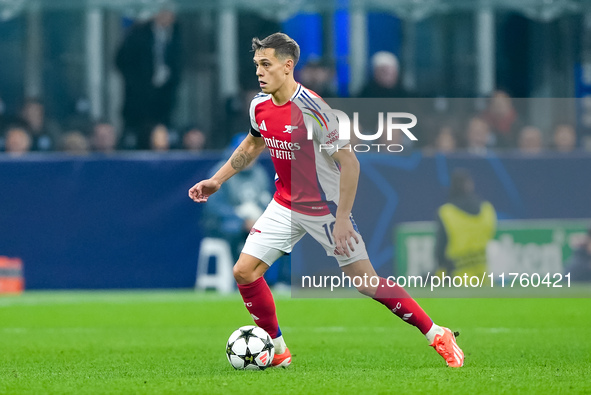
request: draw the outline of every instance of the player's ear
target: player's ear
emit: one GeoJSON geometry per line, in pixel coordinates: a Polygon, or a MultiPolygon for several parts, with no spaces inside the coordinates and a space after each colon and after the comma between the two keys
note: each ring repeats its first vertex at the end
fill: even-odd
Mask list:
{"type": "Polygon", "coordinates": [[[288,57],[284,65],[284,69],[286,74],[288,74],[294,70],[294,63],[293,59],[289,58],[288,57]]]}

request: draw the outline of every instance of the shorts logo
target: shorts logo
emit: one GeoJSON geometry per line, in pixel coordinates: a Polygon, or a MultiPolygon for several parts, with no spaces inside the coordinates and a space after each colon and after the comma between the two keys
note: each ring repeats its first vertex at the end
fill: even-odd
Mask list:
{"type": "Polygon", "coordinates": [[[250,230],[249,234],[252,235],[256,233],[263,233],[259,230],[254,228],[254,227],[250,230]]]}

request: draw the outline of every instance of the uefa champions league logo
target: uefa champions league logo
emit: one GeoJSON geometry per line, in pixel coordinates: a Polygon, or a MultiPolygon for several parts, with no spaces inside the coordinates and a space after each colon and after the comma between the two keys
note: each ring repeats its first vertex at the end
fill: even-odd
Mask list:
{"type": "MultiPolygon", "coordinates": [[[[382,136],[384,132],[384,123],[386,123],[386,137],[388,142],[392,141],[393,130],[399,130],[405,134],[410,140],[414,141],[418,140],[414,134],[408,130],[417,125],[417,119],[415,115],[411,113],[401,112],[387,112],[385,118],[383,112],[378,112],[378,130],[373,134],[361,134],[359,126],[359,112],[353,112],[353,132],[358,139],[364,141],[378,141],[382,136]],[[403,124],[399,121],[407,119],[411,121],[403,124]]],[[[339,123],[338,132],[336,130],[329,132],[329,140],[324,144],[320,144],[319,151],[326,150],[331,150],[335,148],[334,143],[338,140],[350,140],[351,136],[351,121],[347,114],[342,111],[334,109],[327,109],[322,112],[335,115],[339,123]]],[[[402,151],[404,147],[400,144],[393,144],[377,143],[369,144],[362,143],[349,145],[345,148],[336,146],[337,151],[340,149],[353,150],[356,152],[367,152],[374,149],[378,152],[382,149],[393,153],[402,151]]],[[[306,117],[305,124],[307,131],[307,136],[310,141],[313,137],[313,124],[314,120],[310,117],[306,117]]]]}

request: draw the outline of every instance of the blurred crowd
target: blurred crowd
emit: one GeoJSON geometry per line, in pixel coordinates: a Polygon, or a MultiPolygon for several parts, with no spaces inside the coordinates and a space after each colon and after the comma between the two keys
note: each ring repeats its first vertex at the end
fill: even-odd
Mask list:
{"type": "MultiPolygon", "coordinates": [[[[45,115],[45,108],[43,102],[37,98],[28,98],[24,104],[19,114],[0,114],[0,151],[14,155],[21,155],[30,152],[52,152],[59,151],[74,154],[87,154],[92,152],[106,154],[113,153],[118,150],[135,149],[127,139],[128,135],[119,132],[112,122],[105,120],[94,121],[88,120],[69,121],[62,124],[45,115]]],[[[196,152],[202,151],[206,142],[206,134],[196,126],[188,127],[181,131],[172,128],[162,123],[157,123],[150,128],[148,145],[145,149],[162,152],[177,149],[181,149],[196,152]]]]}
{"type": "Polygon", "coordinates": [[[27,98],[16,114],[6,114],[5,109],[15,105],[6,106],[0,94],[0,150],[17,156],[30,152],[46,152],[59,151],[82,155],[93,152],[107,154],[120,150],[151,150],[161,152],[180,149],[196,152],[203,150],[206,145],[207,135],[196,125],[179,127],[171,121],[182,70],[182,53],[179,37],[179,28],[174,10],[174,4],[163,7],[152,19],[134,24],[127,32],[118,49],[113,63],[123,78],[125,94],[121,114],[122,124],[119,129],[115,123],[108,120],[93,120],[89,113],[89,105],[82,99],[70,116],[59,121],[46,112],[46,105],[42,99],[35,97],[27,98]]]}
{"type": "Polygon", "coordinates": [[[489,98],[485,109],[464,111],[462,116],[456,115],[452,117],[445,115],[434,116],[430,132],[426,133],[427,138],[421,148],[427,153],[449,153],[461,151],[476,155],[485,155],[491,152],[517,152],[524,155],[533,156],[546,152],[570,153],[580,149],[574,122],[567,122],[561,121],[541,127],[528,124],[525,119],[515,107],[512,99],[505,91],[497,91],[489,98]]]}
{"type": "MultiPolygon", "coordinates": [[[[125,95],[121,112],[121,122],[91,119],[87,106],[82,105],[67,119],[57,120],[48,114],[43,99],[33,97],[26,99],[16,114],[6,113],[5,108],[15,108],[14,103],[7,107],[0,96],[0,151],[16,155],[32,152],[62,151],[75,154],[98,153],[108,154],[120,150],[149,150],[163,152],[173,150],[187,150],[196,152],[225,145],[235,134],[247,132],[250,124],[248,112],[250,101],[258,91],[250,89],[242,89],[240,94],[226,100],[216,130],[204,130],[196,125],[180,126],[175,124],[172,115],[175,106],[178,87],[182,82],[182,47],[179,40],[179,28],[173,9],[164,9],[150,20],[133,25],[128,31],[112,61],[122,77],[125,95]],[[211,143],[212,137],[223,144],[211,143]]],[[[568,122],[561,121],[541,127],[528,124],[524,115],[507,92],[500,90],[494,92],[481,108],[453,108],[453,99],[438,98],[432,99],[434,104],[423,113],[418,109],[418,142],[407,141],[401,133],[385,143],[400,143],[405,147],[405,151],[419,149],[428,154],[462,151],[480,155],[496,150],[516,150],[526,155],[535,155],[546,151],[571,152],[582,147],[573,120],[568,122]]],[[[402,87],[399,61],[394,54],[382,51],[372,55],[369,82],[352,96],[359,98],[393,98],[425,101],[402,87]]],[[[297,70],[296,79],[326,99],[337,98],[335,65],[323,59],[311,57],[297,70]]],[[[256,82],[254,72],[251,79],[256,82]]]]}

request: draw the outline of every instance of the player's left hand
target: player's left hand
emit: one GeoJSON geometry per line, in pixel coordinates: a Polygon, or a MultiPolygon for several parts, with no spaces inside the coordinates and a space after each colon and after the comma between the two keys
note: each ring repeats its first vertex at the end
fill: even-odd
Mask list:
{"type": "Polygon", "coordinates": [[[357,234],[354,229],[351,220],[348,218],[337,218],[335,224],[333,232],[333,237],[335,241],[336,245],[336,250],[340,255],[345,255],[350,258],[350,252],[356,251],[354,245],[359,243],[359,239],[357,234]],[[352,241],[355,240],[355,243],[352,241]]]}
{"type": "Polygon", "coordinates": [[[194,201],[198,203],[202,203],[206,202],[211,195],[219,190],[221,185],[220,183],[212,179],[208,179],[199,182],[189,189],[188,194],[190,198],[194,201]]]}

